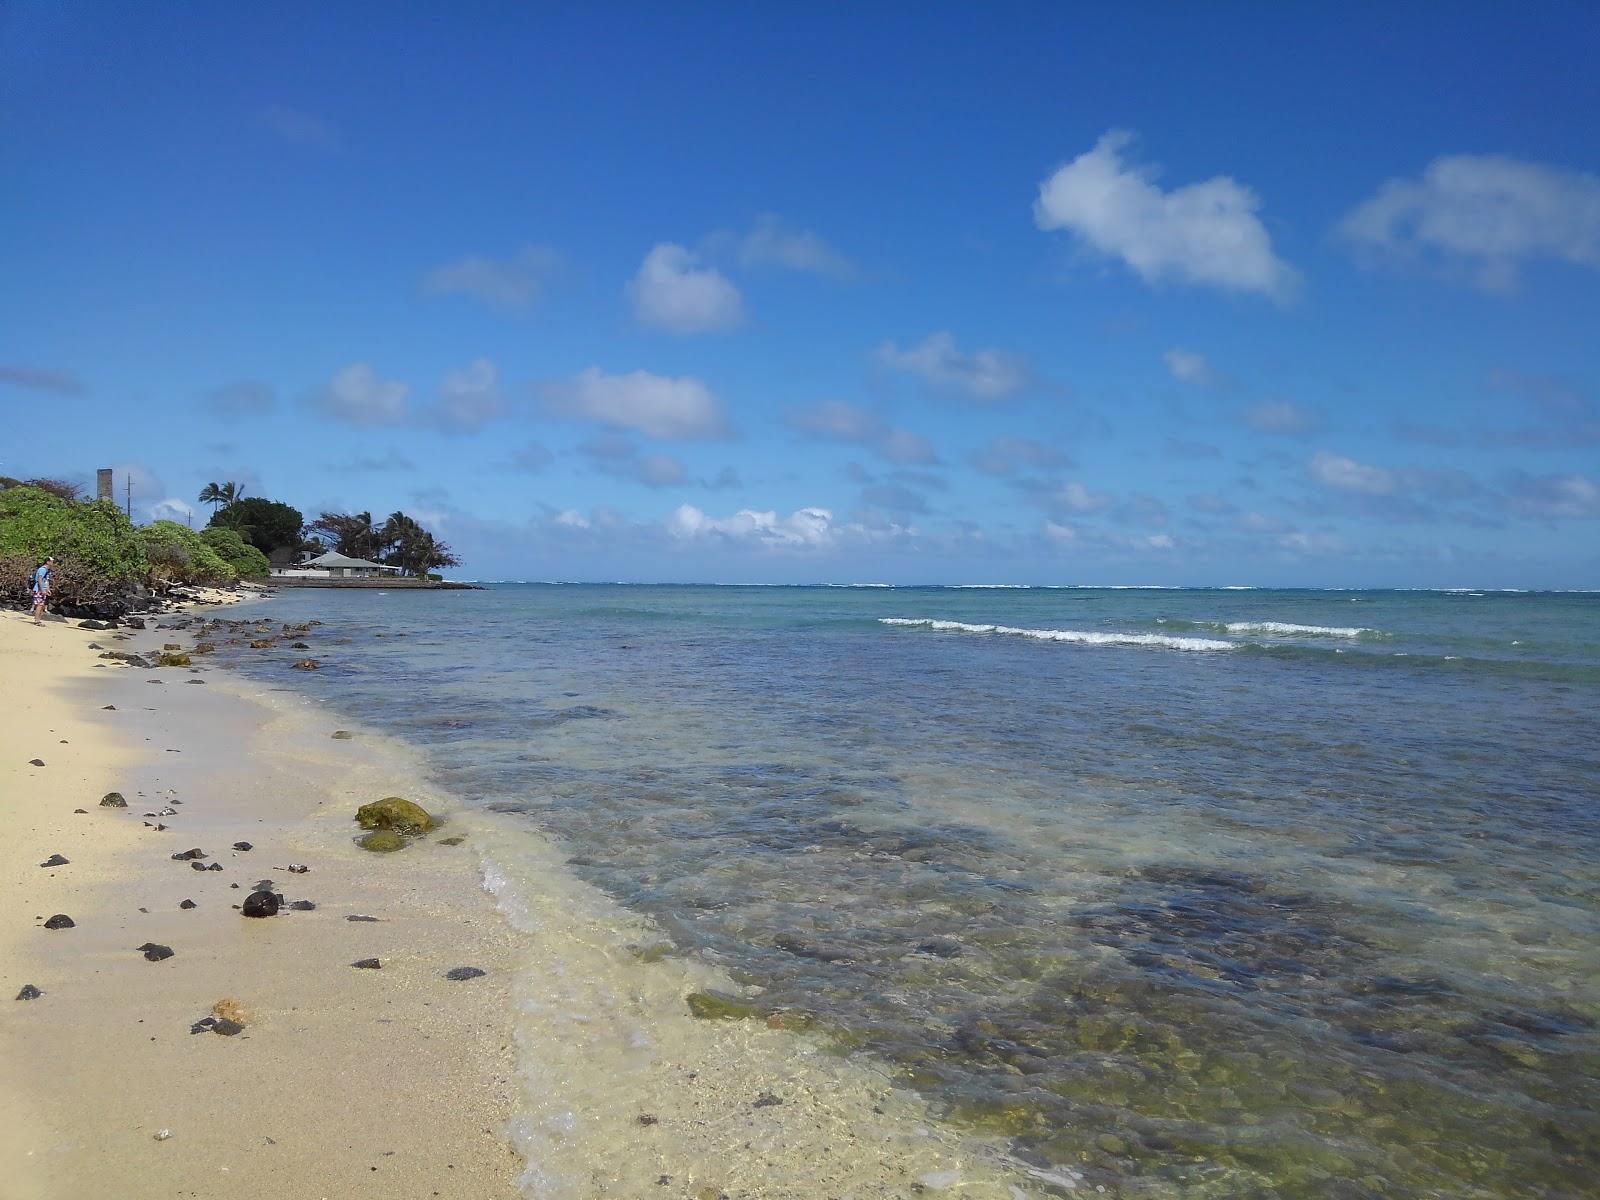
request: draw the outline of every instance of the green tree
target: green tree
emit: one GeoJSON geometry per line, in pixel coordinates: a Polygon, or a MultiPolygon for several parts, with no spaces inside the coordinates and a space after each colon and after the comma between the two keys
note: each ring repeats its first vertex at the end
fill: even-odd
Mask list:
{"type": "MultiPolygon", "coordinates": [[[[233,529],[247,542],[266,555],[282,547],[299,547],[302,539],[303,514],[288,504],[256,497],[226,502],[210,519],[209,526],[233,529]]],[[[228,484],[222,489],[224,493],[234,485],[228,484]]]]}
{"type": "Polygon", "coordinates": [[[20,485],[0,489],[0,588],[20,602],[27,573],[48,554],[58,558],[55,592],[58,602],[89,603],[105,598],[146,577],[149,567],[140,539],[120,509],[108,500],[77,504],[34,486],[20,485]]]}
{"type": "Polygon", "coordinates": [[[197,536],[241,577],[255,577],[266,576],[269,572],[269,564],[265,555],[255,547],[246,543],[236,530],[223,527],[209,527],[202,530],[197,536]]]}
{"type": "Polygon", "coordinates": [[[353,514],[330,512],[324,512],[306,527],[306,532],[319,540],[335,552],[351,557],[377,561],[386,550],[379,527],[375,527],[370,512],[353,514]]]}
{"type": "Polygon", "coordinates": [[[446,543],[436,537],[402,512],[396,511],[389,516],[380,530],[380,538],[388,549],[383,560],[386,564],[400,567],[403,574],[422,577],[436,568],[458,566],[459,560],[446,543]]]}
{"type": "Polygon", "coordinates": [[[200,503],[213,505],[213,514],[222,502],[222,493],[218,484],[214,481],[208,483],[200,492],[197,498],[200,503]]]}

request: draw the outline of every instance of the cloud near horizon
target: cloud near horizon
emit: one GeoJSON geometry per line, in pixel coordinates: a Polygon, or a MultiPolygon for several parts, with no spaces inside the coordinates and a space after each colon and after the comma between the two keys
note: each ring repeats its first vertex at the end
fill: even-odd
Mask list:
{"type": "Polygon", "coordinates": [[[1154,285],[1171,280],[1241,292],[1257,292],[1283,302],[1297,287],[1298,273],[1273,252],[1270,235],[1256,214],[1262,202],[1253,190],[1222,175],[1164,192],[1155,182],[1159,169],[1124,163],[1123,152],[1136,140],[1132,132],[1112,130],[1101,137],[1095,147],[1062,166],[1040,185],[1033,215],[1039,229],[1067,231],[1101,255],[1121,260],[1146,283],[1154,285]]]}

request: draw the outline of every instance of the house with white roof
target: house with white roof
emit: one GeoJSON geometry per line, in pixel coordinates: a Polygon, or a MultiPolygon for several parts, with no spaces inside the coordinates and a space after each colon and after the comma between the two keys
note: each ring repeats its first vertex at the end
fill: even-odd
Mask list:
{"type": "Polygon", "coordinates": [[[305,560],[291,567],[274,567],[271,572],[273,576],[307,578],[376,578],[395,577],[400,574],[400,568],[377,563],[329,551],[305,560]]]}

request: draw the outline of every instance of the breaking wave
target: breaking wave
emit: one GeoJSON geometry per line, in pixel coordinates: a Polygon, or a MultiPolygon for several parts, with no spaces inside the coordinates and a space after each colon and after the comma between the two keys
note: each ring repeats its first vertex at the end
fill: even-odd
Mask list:
{"type": "Polygon", "coordinates": [[[1206,638],[1178,637],[1160,634],[1044,629],[1035,629],[922,618],[878,617],[880,623],[893,626],[922,627],[936,631],[1017,636],[1038,640],[1093,645],[1118,645],[1149,646],[1188,651],[1232,650],[1238,643],[1206,638]]]}
{"type": "Polygon", "coordinates": [[[1275,621],[1242,621],[1222,622],[1192,621],[1168,618],[1158,618],[1157,623],[1175,628],[1196,629],[1209,629],[1236,635],[1339,638],[1383,638],[1387,636],[1382,631],[1365,627],[1324,626],[1275,621]]]}

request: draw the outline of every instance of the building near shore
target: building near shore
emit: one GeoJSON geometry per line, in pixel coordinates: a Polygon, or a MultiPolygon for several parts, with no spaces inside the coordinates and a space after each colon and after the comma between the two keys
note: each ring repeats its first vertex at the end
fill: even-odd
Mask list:
{"type": "Polygon", "coordinates": [[[391,578],[400,575],[400,568],[351,557],[330,551],[290,566],[272,566],[271,575],[278,577],[322,578],[391,578]]]}

